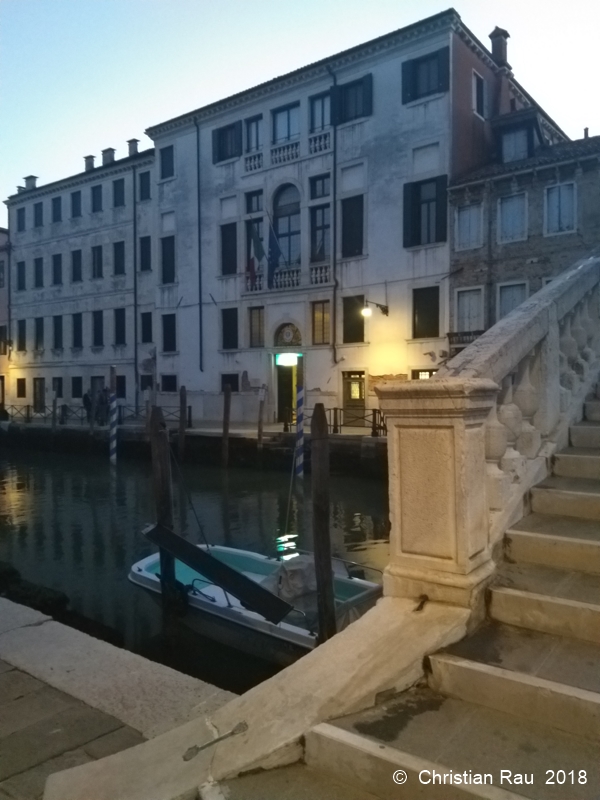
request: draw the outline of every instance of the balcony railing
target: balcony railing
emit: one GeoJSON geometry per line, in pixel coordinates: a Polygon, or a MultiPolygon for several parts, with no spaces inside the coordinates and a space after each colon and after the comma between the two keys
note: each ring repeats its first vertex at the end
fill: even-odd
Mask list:
{"type": "Polygon", "coordinates": [[[277,146],[271,147],[271,164],[274,165],[284,164],[299,158],[300,151],[299,142],[293,142],[277,146]]]}
{"type": "Polygon", "coordinates": [[[300,268],[290,268],[276,271],[273,276],[273,289],[286,289],[299,287],[301,284],[301,272],[300,268]]]}
{"type": "Polygon", "coordinates": [[[262,152],[260,153],[255,153],[245,156],[245,171],[248,172],[256,171],[262,169],[263,165],[263,156],[262,152]]]}
{"type": "Polygon", "coordinates": [[[321,153],[331,149],[331,131],[316,134],[309,136],[309,153],[312,155],[321,153]]]}
{"type": "Polygon", "coordinates": [[[245,292],[261,292],[268,289],[273,290],[282,290],[301,287],[306,285],[315,286],[325,285],[331,283],[331,269],[329,263],[317,266],[311,266],[308,273],[300,268],[282,268],[276,271],[273,276],[273,286],[267,287],[266,273],[258,272],[254,274],[246,273],[245,278],[245,292]]]}
{"type": "Polygon", "coordinates": [[[453,355],[457,353],[465,347],[473,342],[485,332],[482,330],[478,330],[474,331],[450,332],[448,334],[449,344],[453,355]]]}
{"type": "Polygon", "coordinates": [[[330,264],[325,265],[315,266],[310,266],[310,285],[320,285],[330,283],[330,264]]]}

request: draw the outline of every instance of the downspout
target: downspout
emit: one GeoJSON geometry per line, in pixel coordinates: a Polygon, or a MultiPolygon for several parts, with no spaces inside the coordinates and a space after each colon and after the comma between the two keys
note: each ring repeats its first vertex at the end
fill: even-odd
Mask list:
{"type": "MultiPolygon", "coordinates": [[[[337,113],[332,113],[331,120],[333,135],[333,141],[332,190],[332,266],[333,288],[332,319],[332,356],[334,364],[338,364],[337,351],[337,293],[338,289],[337,270],[337,113]]],[[[333,82],[333,90],[331,97],[334,102],[330,102],[330,108],[332,112],[336,112],[335,104],[337,101],[337,77],[329,64],[326,68],[332,78],[333,82]]]]}
{"type": "Polygon", "coordinates": [[[198,305],[199,311],[199,370],[203,372],[203,318],[202,293],[202,260],[201,237],[201,203],[200,180],[200,131],[196,115],[193,119],[196,130],[197,179],[197,210],[198,264],[198,295],[199,301],[198,305]]]}
{"type": "Polygon", "coordinates": [[[138,292],[137,269],[137,195],[136,191],[137,181],[137,175],[136,166],[132,165],[133,187],[133,266],[134,334],[134,369],[135,391],[135,413],[137,418],[139,410],[139,364],[138,341],[138,292]]]}

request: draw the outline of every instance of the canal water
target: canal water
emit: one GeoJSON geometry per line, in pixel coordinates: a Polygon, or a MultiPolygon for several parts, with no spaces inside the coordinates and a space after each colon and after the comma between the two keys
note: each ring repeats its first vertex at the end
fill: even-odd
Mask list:
{"type": "MultiPolygon", "coordinates": [[[[229,690],[242,692],[274,673],[274,668],[197,636],[176,620],[164,618],[160,608],[147,593],[126,579],[131,564],[155,551],[140,532],[144,525],[154,520],[150,463],[124,460],[112,472],[105,458],[44,453],[0,453],[0,561],[7,561],[19,570],[24,579],[66,592],[74,611],[111,630],[111,638],[128,649],[229,690]]],[[[290,476],[282,473],[232,469],[225,473],[215,468],[184,466],[182,481],[174,470],[174,518],[177,531],[193,542],[203,541],[190,499],[209,543],[239,547],[272,556],[298,548],[311,550],[311,477],[290,489],[290,476]]],[[[331,480],[331,537],[333,554],[381,570],[387,562],[389,542],[387,482],[335,476],[331,480]]],[[[381,580],[378,572],[365,572],[366,578],[381,580]]]]}

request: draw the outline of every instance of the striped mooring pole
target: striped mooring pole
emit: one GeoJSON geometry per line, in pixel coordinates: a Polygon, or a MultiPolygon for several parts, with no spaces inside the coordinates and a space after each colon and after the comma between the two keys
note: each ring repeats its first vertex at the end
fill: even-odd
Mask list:
{"type": "Polygon", "coordinates": [[[296,443],[296,451],[295,472],[296,478],[302,479],[304,476],[304,425],[303,406],[304,398],[302,385],[297,384],[296,409],[297,430],[296,443]]]}
{"type": "Polygon", "coordinates": [[[116,385],[116,369],[114,366],[110,368],[110,385],[109,408],[110,429],[109,432],[109,444],[110,464],[116,467],[117,459],[117,408],[116,385]]]}

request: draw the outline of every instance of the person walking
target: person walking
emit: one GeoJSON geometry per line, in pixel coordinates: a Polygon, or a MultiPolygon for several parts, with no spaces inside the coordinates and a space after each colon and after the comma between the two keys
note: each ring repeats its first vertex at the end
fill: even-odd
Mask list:
{"type": "Polygon", "coordinates": [[[89,390],[84,393],[82,400],[83,404],[86,414],[88,424],[91,420],[92,403],[90,391],[89,390]]]}

